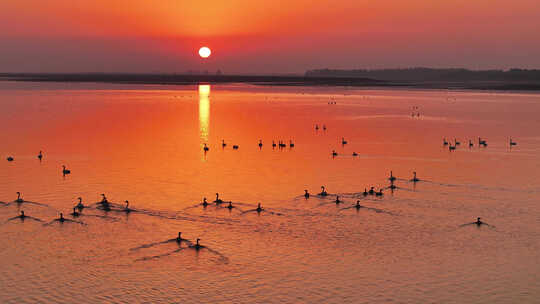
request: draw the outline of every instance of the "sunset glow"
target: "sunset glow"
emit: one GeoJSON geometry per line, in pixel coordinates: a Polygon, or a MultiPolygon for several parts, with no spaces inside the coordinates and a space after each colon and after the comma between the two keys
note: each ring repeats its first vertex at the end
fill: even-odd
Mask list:
{"type": "Polygon", "coordinates": [[[207,63],[206,69],[214,71],[220,69],[226,72],[288,72],[301,73],[314,68],[375,68],[415,66],[485,68],[540,67],[540,44],[536,31],[540,24],[537,1],[527,0],[505,1],[501,0],[447,1],[417,0],[405,1],[390,0],[376,1],[289,1],[286,6],[279,2],[266,0],[258,1],[237,0],[230,3],[214,0],[201,2],[168,0],[156,2],[137,0],[127,2],[122,0],[70,1],[49,1],[45,7],[39,0],[1,1],[0,6],[0,27],[10,30],[1,33],[0,65],[3,72],[20,72],[27,71],[40,72],[142,72],[146,71],[177,72],[199,69],[200,57],[194,58],[194,50],[199,50],[201,41],[219,50],[220,56],[207,63]]]}

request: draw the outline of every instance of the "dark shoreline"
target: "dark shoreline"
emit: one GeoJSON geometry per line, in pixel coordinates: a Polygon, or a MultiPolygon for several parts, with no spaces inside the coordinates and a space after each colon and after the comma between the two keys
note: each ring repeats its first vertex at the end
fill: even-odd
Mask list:
{"type": "Polygon", "coordinates": [[[98,73],[76,74],[0,73],[0,81],[45,82],[86,82],[101,83],[134,84],[177,85],[189,85],[205,83],[225,84],[232,83],[244,83],[258,85],[289,86],[337,86],[360,87],[393,87],[427,89],[479,90],[518,91],[540,91],[540,82],[532,81],[488,81],[484,80],[470,81],[386,81],[367,78],[353,77],[324,77],[302,76],[226,75],[196,75],[174,74],[102,74],[98,73]]]}

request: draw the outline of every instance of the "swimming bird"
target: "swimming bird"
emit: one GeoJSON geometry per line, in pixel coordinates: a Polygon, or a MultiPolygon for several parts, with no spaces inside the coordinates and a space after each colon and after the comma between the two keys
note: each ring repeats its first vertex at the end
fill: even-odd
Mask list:
{"type": "Polygon", "coordinates": [[[443,145],[446,146],[449,144],[446,140],[447,139],[443,138],[443,145]]]}
{"type": "Polygon", "coordinates": [[[308,199],[310,195],[308,192],[308,190],[303,190],[305,191],[304,196],[307,200],[308,199]]]}
{"type": "Polygon", "coordinates": [[[362,194],[365,196],[366,196],[369,194],[366,187],[364,191],[362,194]]]}
{"type": "Polygon", "coordinates": [[[16,198],[15,202],[20,203],[24,202],[24,200],[22,198],[22,194],[20,192],[16,192],[17,196],[17,200],[16,198]]]}
{"type": "Polygon", "coordinates": [[[196,250],[198,250],[205,247],[201,245],[200,244],[200,240],[198,237],[196,240],[196,244],[189,246],[191,247],[195,249],[196,250]]]}
{"type": "Polygon", "coordinates": [[[353,152],[352,155],[354,157],[359,155],[355,152],[353,152]]]}
{"type": "Polygon", "coordinates": [[[325,125],[323,123],[323,130],[326,131],[327,129],[325,125]]]}
{"type": "Polygon", "coordinates": [[[79,209],[80,210],[84,209],[85,207],[82,203],[82,198],[80,197],[78,197],[79,202],[78,203],[75,207],[79,209]]]}
{"type": "Polygon", "coordinates": [[[390,181],[392,182],[396,180],[396,177],[393,176],[393,172],[391,170],[389,180],[390,181]]]}
{"type": "Polygon", "coordinates": [[[375,194],[377,196],[382,196],[383,194],[383,189],[380,189],[378,193],[377,191],[375,194]]]}
{"type": "Polygon", "coordinates": [[[485,147],[487,146],[487,144],[486,140],[482,140],[479,136],[478,140],[479,142],[479,146],[481,145],[485,147]]]}
{"type": "Polygon", "coordinates": [[[219,204],[223,203],[223,202],[219,197],[219,193],[216,193],[216,198],[214,202],[214,203],[219,204]]]}
{"type": "Polygon", "coordinates": [[[292,148],[295,146],[295,145],[292,140],[290,140],[289,147],[292,148]]]}
{"type": "Polygon", "coordinates": [[[15,159],[11,156],[8,156],[7,159],[7,161],[11,162],[12,161],[15,159]]]}
{"type": "Polygon", "coordinates": [[[370,194],[368,195],[374,195],[375,194],[374,187],[370,187],[370,189],[368,193],[370,194]]]}
{"type": "Polygon", "coordinates": [[[63,213],[60,213],[60,217],[57,219],[56,220],[60,222],[64,222],[66,220],[63,216],[63,213]]]}
{"type": "Polygon", "coordinates": [[[470,148],[474,146],[471,140],[469,140],[469,146],[470,148]]]}
{"type": "Polygon", "coordinates": [[[342,202],[339,198],[339,195],[337,195],[335,201],[336,204],[339,204],[343,202],[343,200],[342,202]]]}
{"type": "Polygon", "coordinates": [[[452,151],[456,149],[456,146],[454,145],[455,146],[449,145],[449,151],[452,151]]]}
{"type": "Polygon", "coordinates": [[[321,186],[322,192],[318,194],[321,196],[327,196],[328,194],[325,189],[325,186],[321,186]]]}
{"type": "Polygon", "coordinates": [[[226,144],[224,140],[222,140],[222,146],[223,148],[226,147],[227,144],[226,144]]]}
{"type": "Polygon", "coordinates": [[[204,197],[203,200],[202,205],[203,207],[207,207],[208,205],[208,203],[206,197],[204,197]]]}
{"type": "Polygon", "coordinates": [[[484,224],[481,220],[480,216],[479,218],[478,216],[476,222],[474,222],[475,224],[479,226],[483,224],[484,224]]]}
{"type": "Polygon", "coordinates": [[[182,232],[178,232],[178,236],[174,239],[177,243],[181,243],[183,241],[187,241],[187,239],[182,238],[181,235],[182,232]]]}
{"type": "Polygon", "coordinates": [[[332,156],[334,157],[338,155],[338,153],[334,150],[332,150],[332,156]]]}
{"type": "Polygon", "coordinates": [[[461,144],[459,143],[461,142],[457,141],[457,139],[455,139],[455,144],[454,145],[456,146],[461,144]]]}
{"type": "Polygon", "coordinates": [[[71,173],[71,171],[65,168],[67,167],[64,165],[62,165],[63,169],[62,171],[63,175],[66,175],[71,173]]]}
{"type": "Polygon", "coordinates": [[[127,200],[125,200],[126,205],[125,206],[123,210],[124,212],[129,213],[132,211],[133,211],[133,210],[129,208],[129,201],[127,200]]]}
{"type": "Polygon", "coordinates": [[[256,209],[254,210],[258,213],[259,213],[263,211],[264,210],[261,206],[261,203],[258,203],[258,205],[256,209]]]}
{"type": "Polygon", "coordinates": [[[416,182],[420,181],[417,177],[416,172],[413,172],[413,178],[411,180],[412,182],[416,182]]]}
{"type": "Polygon", "coordinates": [[[105,195],[106,194],[101,194],[102,198],[102,201],[98,203],[101,204],[103,210],[107,211],[111,211],[110,204],[107,199],[105,195]]]}
{"type": "Polygon", "coordinates": [[[364,206],[360,205],[360,201],[358,199],[354,207],[358,210],[359,209],[363,207],[364,206]]]}
{"type": "Polygon", "coordinates": [[[509,141],[510,146],[516,146],[517,144],[517,142],[512,141],[512,138],[510,138],[510,143],[509,141]]]}
{"type": "Polygon", "coordinates": [[[276,144],[274,140],[272,140],[272,147],[275,148],[276,146],[276,144]]]}
{"type": "Polygon", "coordinates": [[[259,144],[258,145],[260,149],[262,148],[263,144],[262,145],[262,140],[259,140],[259,144]]]}
{"type": "Polygon", "coordinates": [[[319,130],[319,127],[317,123],[315,126],[315,130],[319,130]]]}
{"type": "Polygon", "coordinates": [[[397,188],[397,185],[396,187],[393,181],[391,181],[391,183],[389,187],[392,191],[393,190],[397,188]]]}
{"type": "Polygon", "coordinates": [[[208,148],[206,143],[205,142],[203,149],[205,152],[209,151],[209,148],[208,148]]]}
{"type": "Polygon", "coordinates": [[[74,211],[70,214],[74,217],[76,217],[80,216],[80,213],[76,211],[76,207],[74,207],[73,210],[74,211]]]}
{"type": "Polygon", "coordinates": [[[41,161],[43,157],[42,151],[40,150],[38,155],[37,158],[41,161]]]}
{"type": "Polygon", "coordinates": [[[343,136],[342,139],[342,145],[348,144],[347,143],[347,142],[344,138],[343,136]]]}
{"type": "Polygon", "coordinates": [[[233,149],[237,150],[239,147],[238,145],[233,145],[233,149]]]}

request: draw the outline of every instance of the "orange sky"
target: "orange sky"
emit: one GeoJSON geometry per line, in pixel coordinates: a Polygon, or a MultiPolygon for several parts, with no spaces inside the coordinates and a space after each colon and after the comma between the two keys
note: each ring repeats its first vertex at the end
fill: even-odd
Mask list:
{"type": "Polygon", "coordinates": [[[478,68],[540,67],[540,44],[537,31],[540,26],[540,7],[535,0],[454,0],[450,1],[418,0],[350,0],[289,1],[265,0],[196,1],[166,0],[155,1],[137,0],[19,0],[0,2],[0,21],[2,45],[0,49],[0,71],[73,72],[82,71],[109,72],[115,71],[138,72],[181,72],[191,69],[219,69],[232,73],[257,73],[302,72],[306,69],[327,67],[344,68],[429,66],[456,66],[478,68]],[[196,57],[197,48],[204,43],[214,50],[211,59],[203,63],[196,57]]]}

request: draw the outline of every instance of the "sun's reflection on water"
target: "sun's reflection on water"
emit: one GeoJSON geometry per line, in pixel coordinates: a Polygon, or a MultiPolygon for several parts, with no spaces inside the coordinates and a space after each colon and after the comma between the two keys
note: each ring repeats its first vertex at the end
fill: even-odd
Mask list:
{"type": "Polygon", "coordinates": [[[209,134],[210,107],[210,98],[209,100],[210,92],[210,85],[207,84],[203,85],[199,85],[198,89],[199,93],[199,127],[200,133],[201,145],[208,142],[209,134]]]}

